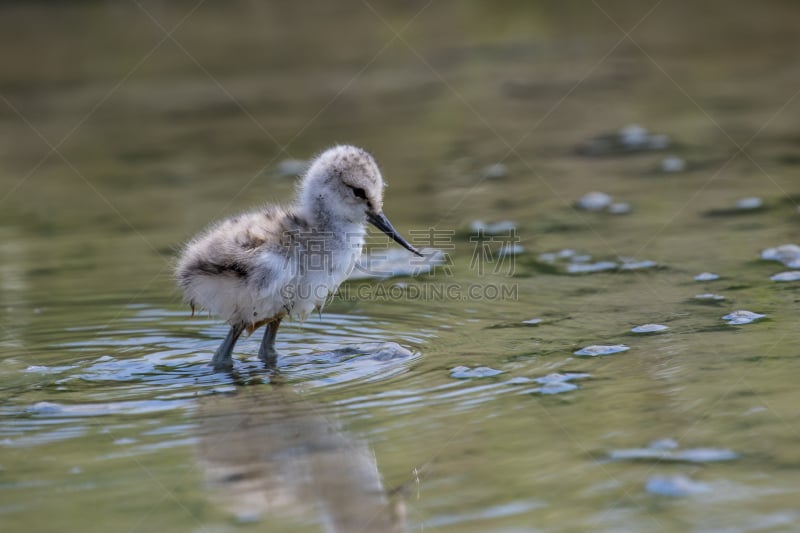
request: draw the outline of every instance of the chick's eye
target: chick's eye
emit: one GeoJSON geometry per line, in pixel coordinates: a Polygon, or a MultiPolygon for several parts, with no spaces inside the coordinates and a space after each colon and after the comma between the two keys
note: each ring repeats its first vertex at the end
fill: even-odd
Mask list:
{"type": "Polygon", "coordinates": [[[367,199],[366,194],[364,189],[362,188],[351,187],[355,196],[362,199],[367,199]]]}

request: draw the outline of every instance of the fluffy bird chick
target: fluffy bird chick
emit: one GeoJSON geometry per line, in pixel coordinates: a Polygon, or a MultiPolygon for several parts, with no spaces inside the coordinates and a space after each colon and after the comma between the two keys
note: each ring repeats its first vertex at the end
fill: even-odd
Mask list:
{"type": "Polygon", "coordinates": [[[272,367],[278,358],[273,344],[281,321],[286,316],[302,319],[325,302],[352,271],[362,251],[368,221],[415,255],[423,255],[398,234],[382,211],[384,182],[374,158],[363,149],[346,145],[329,148],[314,160],[299,185],[294,203],[288,206],[268,205],[258,210],[229,218],[215,224],[189,242],[182,251],[176,271],[177,280],[186,300],[192,307],[205,309],[227,321],[231,327],[227,336],[214,355],[212,364],[216,370],[232,368],[231,353],[238,338],[246,330],[250,333],[262,326],[266,326],[258,357],[272,367]]]}

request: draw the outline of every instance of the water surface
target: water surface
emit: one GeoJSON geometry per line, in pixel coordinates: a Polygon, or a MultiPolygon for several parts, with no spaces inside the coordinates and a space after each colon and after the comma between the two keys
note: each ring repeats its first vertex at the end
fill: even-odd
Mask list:
{"type": "Polygon", "coordinates": [[[798,132],[797,6],[777,1],[733,9],[726,3],[509,3],[503,4],[249,3],[6,3],[0,6],[0,480],[0,525],[7,531],[576,531],[791,531],[799,518],[796,283],[770,280],[788,267],[759,259],[761,249],[798,242],[798,132]],[[360,143],[375,154],[389,183],[385,210],[401,232],[447,253],[448,261],[424,276],[352,281],[322,314],[281,328],[279,374],[266,372],[257,361],[258,335],[238,343],[234,374],[213,373],[206,365],[227,328],[213,317],[191,315],[173,285],[171,266],[180,244],[215,218],[292,196],[293,180],[279,172],[284,159],[306,159],[333,142],[360,143]],[[637,123],[669,143],[632,151],[618,131],[637,123]],[[581,210],[574,203],[594,190],[629,208],[581,210]],[[514,231],[472,239],[474,221],[513,222],[514,231]],[[750,324],[728,325],[721,317],[742,309],[767,316],[750,324]],[[595,346],[629,346],[629,350],[585,358],[574,352],[595,346]],[[495,252],[515,237],[522,248],[501,262],[495,252]],[[631,329],[649,323],[669,328],[637,335],[631,329]],[[719,279],[695,281],[705,271],[719,279]]]}

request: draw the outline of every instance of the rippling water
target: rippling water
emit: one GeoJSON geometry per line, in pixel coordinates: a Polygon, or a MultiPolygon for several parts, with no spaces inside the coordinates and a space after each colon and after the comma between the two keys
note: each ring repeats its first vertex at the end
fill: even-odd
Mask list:
{"type": "Polygon", "coordinates": [[[797,31],[797,7],[781,1],[732,10],[727,3],[634,5],[531,3],[438,5],[235,3],[228,8],[207,4],[12,3],[0,4],[0,310],[0,528],[4,531],[793,531],[800,520],[797,438],[797,284],[793,251],[798,240],[797,31]],[[352,281],[321,315],[281,326],[278,371],[266,371],[257,359],[259,333],[238,342],[233,373],[215,373],[206,365],[228,328],[211,316],[191,316],[173,285],[171,267],[178,245],[213,219],[293,194],[292,172],[332,141],[363,144],[375,154],[388,180],[386,211],[400,231],[444,253],[430,274],[352,281]],[[150,16],[168,30],[178,25],[172,43],[150,16]]]}

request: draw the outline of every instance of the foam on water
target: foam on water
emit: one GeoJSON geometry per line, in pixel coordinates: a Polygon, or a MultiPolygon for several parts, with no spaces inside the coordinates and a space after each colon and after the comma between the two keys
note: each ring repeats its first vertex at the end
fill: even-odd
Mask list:
{"type": "Polygon", "coordinates": [[[669,329],[668,326],[660,324],[645,324],[643,325],[637,326],[631,329],[631,332],[643,334],[644,333],[652,333],[665,331],[669,329]]]}
{"type": "Polygon", "coordinates": [[[701,293],[703,294],[698,294],[693,297],[698,300],[713,301],[720,301],[725,300],[725,296],[720,295],[712,293],[701,293]]]}
{"type": "Polygon", "coordinates": [[[694,277],[695,281],[702,281],[700,282],[709,281],[713,281],[718,280],[720,276],[714,273],[708,272],[704,272],[700,274],[699,274],[694,277]]]}
{"type": "Polygon", "coordinates": [[[800,281],[800,270],[794,270],[776,274],[770,277],[771,281],[782,282],[787,282],[800,281]]]}
{"type": "Polygon", "coordinates": [[[503,371],[482,366],[472,368],[465,366],[457,366],[450,370],[450,377],[458,379],[483,378],[488,377],[492,377],[502,373],[503,371]]]}
{"type": "Polygon", "coordinates": [[[537,261],[555,266],[566,274],[587,274],[616,271],[624,272],[654,269],[661,267],[656,261],[646,259],[642,260],[630,257],[621,256],[613,260],[606,260],[592,261],[593,256],[589,254],[580,254],[572,249],[564,249],[557,252],[547,252],[537,255],[537,261]]]}
{"type": "Polygon", "coordinates": [[[766,315],[744,310],[737,310],[722,317],[722,319],[733,325],[739,325],[748,324],[766,317],[766,315]]]}
{"type": "Polygon", "coordinates": [[[606,356],[626,351],[630,349],[627,345],[620,344],[614,345],[591,345],[573,352],[575,355],[592,357],[601,356],[606,356]]]}
{"type": "Polygon", "coordinates": [[[620,270],[624,271],[652,269],[657,267],[660,265],[656,262],[651,260],[642,260],[626,259],[620,266],[620,270]]]}
{"type": "Polygon", "coordinates": [[[603,272],[614,270],[617,268],[617,263],[609,261],[601,261],[594,263],[571,263],[567,265],[566,271],[571,274],[583,274],[603,272]]]}
{"type": "Polygon", "coordinates": [[[794,244],[786,244],[762,250],[760,256],[764,260],[781,262],[782,263],[790,268],[800,268],[800,245],[794,244]]]}
{"type": "Polygon", "coordinates": [[[672,475],[655,475],[648,478],[644,489],[649,493],[661,496],[678,497],[682,497],[705,493],[711,490],[707,484],[698,482],[693,480],[687,476],[680,474],[672,475]]]}
{"type": "Polygon", "coordinates": [[[517,225],[515,221],[506,220],[495,222],[487,223],[481,220],[475,220],[470,224],[469,229],[473,234],[496,235],[506,235],[516,231],[517,225]]]}
{"type": "Polygon", "coordinates": [[[715,448],[698,448],[682,450],[675,450],[659,448],[634,448],[632,449],[625,449],[615,450],[609,453],[609,459],[616,460],[670,462],[705,463],[731,461],[740,457],[737,453],[727,449],[715,448]]]}

